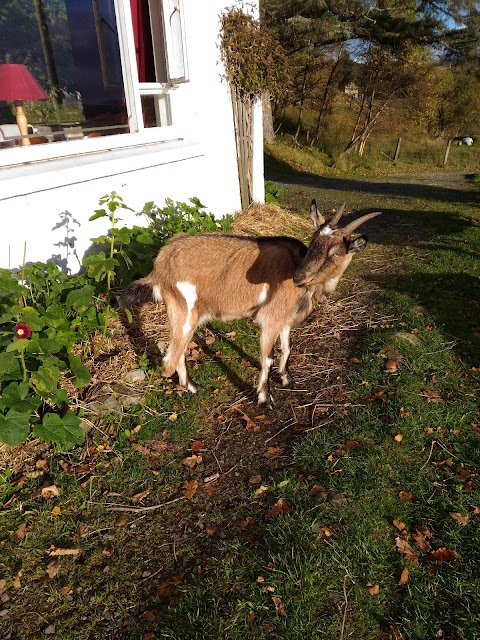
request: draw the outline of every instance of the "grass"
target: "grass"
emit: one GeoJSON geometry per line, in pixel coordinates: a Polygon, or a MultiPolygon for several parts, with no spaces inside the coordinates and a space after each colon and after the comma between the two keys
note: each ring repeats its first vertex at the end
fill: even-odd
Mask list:
{"type": "Polygon", "coordinates": [[[317,336],[315,318],[294,336],[293,372],[302,379],[296,392],[276,392],[279,404],[272,416],[263,416],[253,405],[251,392],[257,372],[258,331],[250,322],[216,323],[198,339],[192,374],[207,390],[196,397],[180,394],[152,368],[144,403],[126,414],[104,418],[83,450],[45,453],[38,469],[5,479],[2,485],[7,506],[0,514],[0,637],[33,640],[45,637],[45,630],[62,640],[125,639],[228,639],[343,640],[347,638],[423,640],[436,637],[467,640],[480,639],[479,442],[478,390],[480,347],[478,324],[479,286],[477,193],[404,184],[401,190],[378,178],[333,177],[321,186],[292,171],[289,183],[280,185],[285,206],[305,211],[312,196],[327,209],[346,200],[350,209],[385,211],[369,225],[370,246],[353,264],[339,289],[328,326],[317,336]],[[348,327],[339,316],[350,298],[369,313],[356,330],[348,327]],[[57,486],[61,495],[47,500],[38,495],[43,486],[57,486]],[[49,556],[51,548],[81,550],[76,556],[49,556]],[[184,497],[185,481],[200,484],[191,500],[184,497]],[[204,456],[201,463],[189,468],[181,460],[194,454],[204,456]],[[312,361],[323,374],[319,379],[312,364],[302,378],[302,366],[312,361]],[[204,482],[216,472],[220,479],[204,482]]]}

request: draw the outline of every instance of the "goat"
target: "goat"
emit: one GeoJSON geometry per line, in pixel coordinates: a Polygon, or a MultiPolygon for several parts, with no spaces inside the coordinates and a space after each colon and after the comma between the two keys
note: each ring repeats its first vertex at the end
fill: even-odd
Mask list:
{"type": "Polygon", "coordinates": [[[376,212],[365,215],[341,228],[337,226],[345,208],[344,204],[328,223],[319,212],[314,199],[310,208],[310,218],[316,228],[308,248],[299,240],[289,237],[253,237],[218,233],[191,235],[177,234],[158,252],[151,274],[133,282],[123,291],[122,304],[127,307],[149,301],[164,302],[170,324],[171,341],[162,362],[163,375],[170,378],[176,370],[180,385],[195,394],[200,388],[189,376],[185,361],[185,352],[196,328],[211,319],[231,320],[241,318],[253,318],[261,327],[260,350],[261,371],[257,391],[259,405],[273,408],[273,398],[270,392],[269,380],[276,338],[280,338],[281,354],[278,371],[283,387],[293,386],[293,380],[288,369],[290,350],[290,330],[308,317],[318,303],[323,301],[333,292],[354,254],[364,249],[367,243],[366,236],[350,237],[354,230],[381,212],[376,212]]]}

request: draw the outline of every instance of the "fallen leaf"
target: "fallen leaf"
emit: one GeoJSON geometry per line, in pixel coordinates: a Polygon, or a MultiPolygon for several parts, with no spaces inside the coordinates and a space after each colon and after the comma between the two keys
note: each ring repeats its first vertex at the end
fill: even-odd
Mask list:
{"type": "Polygon", "coordinates": [[[41,496],[46,500],[47,500],[54,497],[59,497],[60,495],[60,490],[54,485],[50,485],[52,486],[43,487],[41,490],[41,496]]]}
{"type": "Polygon", "coordinates": [[[148,611],[145,611],[140,615],[140,619],[144,620],[148,622],[154,622],[156,618],[156,616],[154,612],[150,611],[146,610],[148,611]]]}
{"type": "Polygon", "coordinates": [[[233,331],[226,333],[225,336],[228,340],[234,340],[236,336],[236,332],[234,331],[233,331]]]}
{"type": "Polygon", "coordinates": [[[54,507],[53,508],[51,512],[51,515],[56,517],[57,516],[61,513],[61,508],[57,505],[54,507]]]}
{"type": "Polygon", "coordinates": [[[404,637],[401,633],[396,627],[392,626],[390,628],[392,632],[393,636],[393,640],[404,640],[404,637]]]}
{"type": "Polygon", "coordinates": [[[202,462],[202,456],[199,456],[195,454],[193,455],[185,458],[181,460],[181,463],[186,466],[192,469],[195,465],[203,463],[202,462]]]}
{"type": "Polygon", "coordinates": [[[402,571],[401,576],[399,582],[399,584],[405,584],[408,582],[409,576],[409,570],[406,566],[402,571]]]}
{"type": "Polygon", "coordinates": [[[208,476],[203,479],[205,483],[209,483],[214,481],[218,479],[220,477],[220,473],[216,473],[209,476],[208,476]]]}
{"type": "Polygon", "coordinates": [[[431,547],[428,541],[431,537],[431,532],[427,528],[423,527],[417,527],[415,532],[411,535],[416,546],[423,552],[427,552],[431,551],[431,547]]]}
{"type": "Polygon", "coordinates": [[[196,452],[202,449],[203,449],[204,445],[205,445],[204,441],[200,440],[196,440],[191,444],[191,448],[190,446],[192,452],[196,452]]]}
{"type": "Polygon", "coordinates": [[[393,522],[394,526],[400,531],[402,531],[406,529],[406,527],[405,523],[396,519],[394,519],[393,522]]]}
{"type": "Polygon", "coordinates": [[[136,494],[130,498],[131,501],[135,503],[139,502],[149,495],[151,491],[152,490],[146,490],[137,494],[136,494]]]}
{"type": "Polygon", "coordinates": [[[287,617],[287,612],[284,604],[281,598],[277,596],[272,596],[272,600],[275,606],[276,612],[279,616],[283,617],[287,617]]]}
{"type": "Polygon", "coordinates": [[[475,515],[479,515],[480,513],[480,505],[476,506],[475,505],[473,512],[475,515]]]}
{"type": "Polygon", "coordinates": [[[167,597],[171,595],[174,591],[176,586],[169,581],[165,581],[156,586],[156,594],[161,597],[167,597]]]}
{"type": "Polygon", "coordinates": [[[60,572],[61,566],[60,562],[58,560],[54,560],[50,562],[49,562],[46,569],[46,572],[51,579],[55,578],[58,574],[60,572]]]}
{"type": "Polygon", "coordinates": [[[211,536],[215,534],[217,530],[217,527],[206,527],[205,532],[206,530],[207,535],[211,536]]]}
{"type": "Polygon", "coordinates": [[[53,557],[59,556],[78,555],[81,553],[81,549],[77,548],[56,548],[53,544],[49,549],[49,555],[53,557]]]}
{"type": "Polygon", "coordinates": [[[144,634],[143,640],[155,640],[155,636],[154,633],[150,632],[148,632],[144,634]]]}
{"type": "Polygon", "coordinates": [[[13,588],[17,590],[21,588],[21,584],[20,579],[24,571],[20,570],[15,577],[13,583],[13,588]]]}
{"type": "Polygon", "coordinates": [[[22,522],[14,533],[14,539],[18,541],[20,541],[24,540],[27,534],[26,529],[26,524],[22,522]]]}
{"type": "Polygon", "coordinates": [[[124,516],[120,516],[115,523],[115,525],[116,527],[125,526],[127,522],[126,517],[124,516]]]}
{"type": "Polygon", "coordinates": [[[173,413],[169,415],[168,418],[171,422],[175,422],[177,420],[178,416],[176,413],[173,413]]]}
{"type": "Polygon", "coordinates": [[[83,522],[81,522],[78,527],[74,536],[74,539],[79,539],[88,536],[89,532],[89,527],[87,523],[83,522]]]}
{"type": "Polygon", "coordinates": [[[385,367],[385,371],[388,373],[396,373],[398,368],[399,362],[396,360],[388,360],[386,363],[385,367]]]}
{"type": "Polygon", "coordinates": [[[286,502],[286,501],[281,498],[266,512],[266,517],[271,518],[275,517],[281,514],[294,512],[293,510],[286,502]]]}
{"type": "Polygon", "coordinates": [[[403,435],[401,434],[397,434],[396,436],[395,434],[394,440],[397,442],[401,442],[403,439],[403,435]]]}
{"type": "Polygon", "coordinates": [[[269,458],[273,459],[279,456],[281,452],[281,448],[277,447],[268,447],[264,455],[269,458]]]}
{"type": "Polygon", "coordinates": [[[191,481],[185,481],[182,491],[184,495],[187,499],[191,499],[195,494],[197,490],[198,486],[198,482],[197,480],[193,480],[191,481]]]}
{"type": "Polygon", "coordinates": [[[215,341],[215,336],[211,335],[208,336],[204,339],[206,345],[211,346],[215,341]]]}
{"type": "Polygon", "coordinates": [[[400,491],[399,494],[400,499],[404,501],[409,501],[413,499],[413,495],[410,492],[406,491],[400,491]]]}
{"type": "Polygon", "coordinates": [[[7,590],[8,586],[7,581],[4,579],[0,579],[0,595],[1,595],[7,590]]]}
{"type": "Polygon", "coordinates": [[[251,516],[247,516],[246,518],[239,523],[239,528],[242,530],[246,529],[248,526],[254,522],[254,518],[251,516]]]}
{"type": "Polygon", "coordinates": [[[252,476],[249,478],[249,484],[253,485],[260,484],[262,480],[262,479],[261,475],[257,474],[252,476]]]}
{"type": "Polygon", "coordinates": [[[262,485],[254,492],[254,496],[258,496],[260,495],[264,492],[268,490],[268,487],[264,485],[262,485]]]}
{"type": "Polygon", "coordinates": [[[459,554],[455,550],[449,549],[445,548],[440,548],[434,551],[430,555],[430,559],[437,564],[441,564],[445,562],[453,562],[459,559],[459,554]]]}
{"type": "Polygon", "coordinates": [[[150,455],[151,453],[151,449],[142,445],[137,443],[133,443],[132,445],[132,449],[144,455],[150,455]]]}
{"type": "Polygon", "coordinates": [[[274,630],[274,626],[272,624],[268,623],[261,624],[263,629],[266,633],[270,633],[274,630]]]}
{"type": "Polygon", "coordinates": [[[378,595],[378,594],[380,590],[380,585],[378,584],[372,584],[370,583],[366,585],[366,586],[368,593],[372,596],[378,595]]]}
{"type": "Polygon", "coordinates": [[[465,514],[457,513],[451,513],[450,515],[455,521],[459,522],[462,526],[466,526],[470,521],[470,519],[469,515],[465,514]]]}
{"type": "Polygon", "coordinates": [[[411,562],[415,566],[419,566],[419,561],[418,554],[413,550],[408,542],[404,538],[396,537],[396,543],[397,549],[400,553],[404,554],[407,560],[411,562]]]}
{"type": "Polygon", "coordinates": [[[35,468],[38,470],[42,470],[43,471],[47,469],[48,467],[48,461],[45,459],[38,459],[35,464],[35,468]]]}

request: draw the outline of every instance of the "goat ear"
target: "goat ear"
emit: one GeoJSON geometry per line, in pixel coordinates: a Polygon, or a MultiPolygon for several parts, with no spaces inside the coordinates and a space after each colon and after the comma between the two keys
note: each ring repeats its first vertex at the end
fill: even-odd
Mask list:
{"type": "Polygon", "coordinates": [[[310,206],[310,219],[314,227],[317,229],[325,223],[325,220],[318,210],[315,198],[313,199],[310,206]]]}
{"type": "Polygon", "coordinates": [[[354,253],[362,251],[366,248],[368,241],[367,235],[362,235],[352,240],[349,241],[347,247],[347,253],[354,253]]]}

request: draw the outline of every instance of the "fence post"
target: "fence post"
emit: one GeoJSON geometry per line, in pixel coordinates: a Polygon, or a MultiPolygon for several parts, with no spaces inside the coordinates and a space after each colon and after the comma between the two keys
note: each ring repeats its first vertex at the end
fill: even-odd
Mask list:
{"type": "Polygon", "coordinates": [[[445,152],[443,164],[443,166],[446,166],[448,159],[450,148],[452,143],[452,139],[449,139],[447,145],[445,152]]]}
{"type": "Polygon", "coordinates": [[[397,162],[400,150],[401,143],[402,139],[400,136],[397,142],[396,148],[393,161],[395,163],[397,162]]]}

